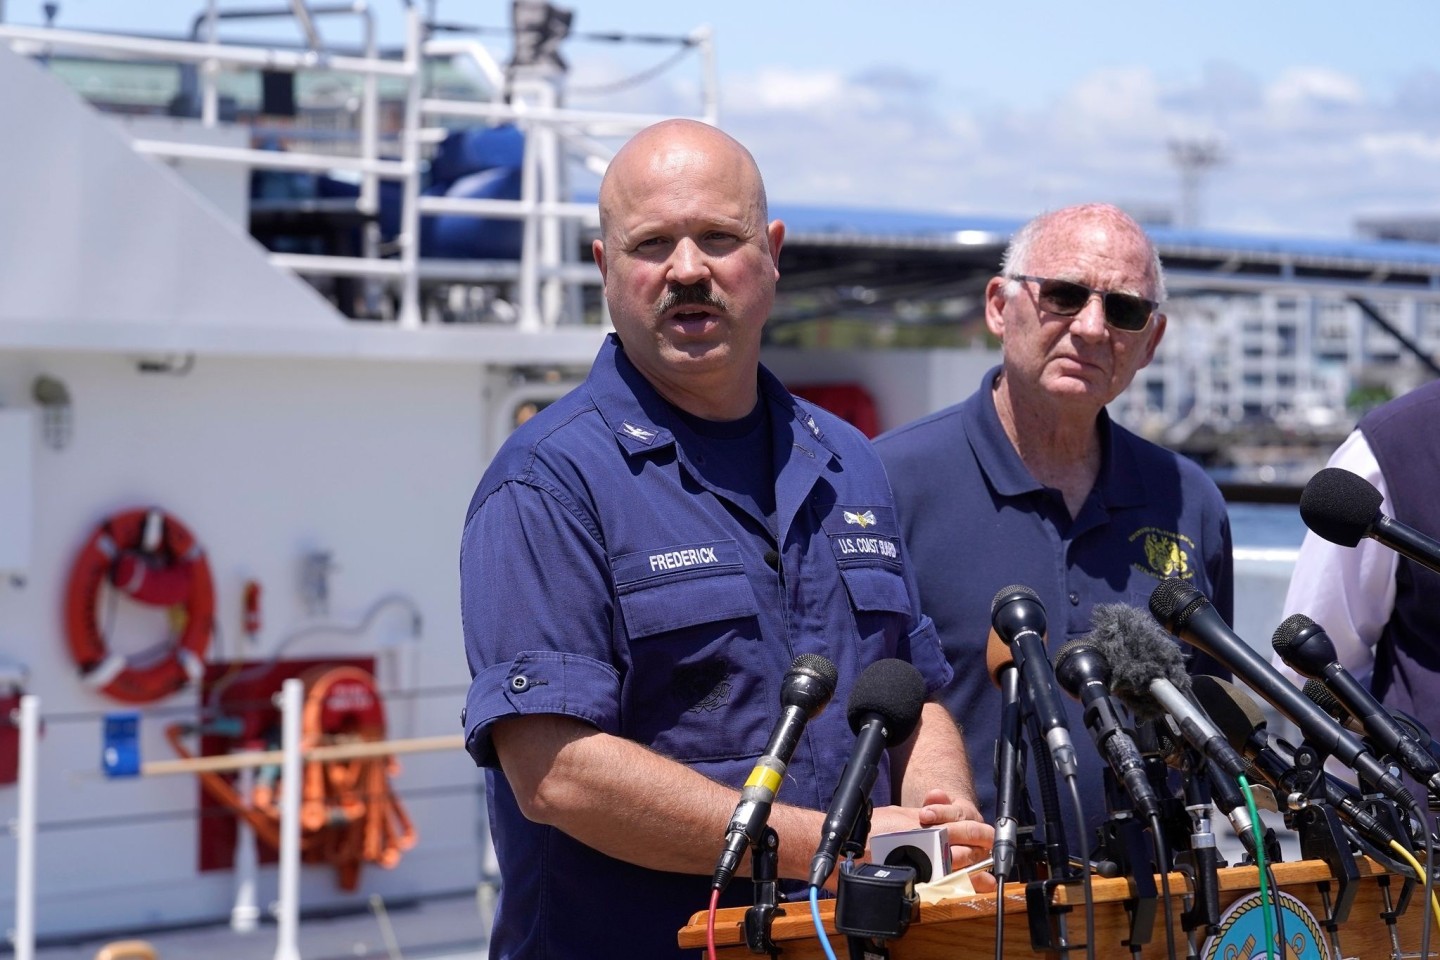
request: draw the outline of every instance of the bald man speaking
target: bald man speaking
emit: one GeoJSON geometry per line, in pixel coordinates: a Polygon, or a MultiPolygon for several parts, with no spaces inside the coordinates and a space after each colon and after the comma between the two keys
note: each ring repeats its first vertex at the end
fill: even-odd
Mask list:
{"type": "MultiPolygon", "coordinates": [[[[636,134],[612,161],[600,190],[601,238],[593,244],[614,326],[584,384],[528,421],[510,437],[482,478],[468,510],[461,547],[462,617],[471,682],[463,716],[467,750],[486,772],[490,817],[503,883],[491,945],[491,957],[680,957],[676,931],[709,903],[712,874],[743,785],[781,712],[781,682],[798,655],[824,656],[839,672],[832,705],[807,722],[767,821],[780,837],[779,875],[802,891],[832,794],[855,742],[843,706],[858,674],[877,660],[896,657],[917,667],[929,696],[944,687],[951,675],[930,619],[920,612],[886,477],[865,437],[839,419],[793,396],[759,363],[761,335],[774,299],[784,225],[769,219],[761,175],[747,149],[717,129],[690,121],[666,121],[636,134]]],[[[946,825],[957,864],[985,855],[993,835],[976,808],[963,741],[945,708],[926,701],[913,736],[887,750],[873,788],[873,833],[946,825]]],[[[729,885],[721,904],[745,904],[750,883],[729,885]]]]}

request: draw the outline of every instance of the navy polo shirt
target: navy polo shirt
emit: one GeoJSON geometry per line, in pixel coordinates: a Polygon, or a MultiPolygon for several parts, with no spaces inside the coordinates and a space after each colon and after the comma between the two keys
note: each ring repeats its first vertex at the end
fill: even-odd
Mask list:
{"type": "MultiPolygon", "coordinates": [[[[1197,465],[1120,427],[1101,411],[1102,465],[1094,488],[1073,521],[1059,491],[1041,486],[1028,471],[999,422],[992,391],[999,367],[987,372],[978,391],[963,402],[887,433],[875,441],[900,506],[902,534],[915,567],[923,609],[934,621],[956,677],[941,697],[964,730],[982,813],[994,820],[994,753],[999,734],[1000,695],[985,666],[992,603],[999,590],[1016,583],[1034,589],[1046,609],[1051,658],[1061,645],[1089,633],[1095,604],[1121,602],[1147,610],[1150,593],[1165,576],[1181,576],[1210,599],[1228,623],[1233,615],[1231,536],[1227,511],[1217,487],[1197,465]]],[[[1078,753],[1083,805],[1092,828],[1104,820],[1103,759],[1090,747],[1078,702],[1064,696],[1078,753]]],[[[1193,672],[1230,675],[1209,657],[1187,647],[1193,672]]],[[[1071,854],[1079,855],[1081,845],[1070,835],[1071,854]]]]}
{"type": "MultiPolygon", "coordinates": [[[[492,957],[679,956],[676,931],[709,903],[709,877],[656,872],[605,856],[556,829],[527,821],[500,769],[490,739],[491,725],[504,717],[543,713],[568,715],[645,746],[739,790],[779,717],[781,680],[799,653],[823,654],[839,668],[837,691],[828,708],[807,724],[779,793],[779,802],[824,809],[855,743],[843,708],[857,673],[875,660],[897,656],[915,664],[934,693],[951,677],[931,621],[920,614],[884,471],[865,437],[844,422],[789,394],[767,370],[760,369],[760,400],[768,405],[772,442],[774,518],[707,479],[701,443],[630,362],[613,334],[603,347],[586,382],[514,432],[485,473],[469,509],[461,550],[462,616],[471,683],[463,720],[467,749],[486,770],[492,831],[503,882],[492,939],[492,957]]],[[[727,889],[725,904],[749,903],[751,886],[742,878],[727,889]]],[[[882,770],[872,796],[877,805],[890,802],[888,773],[882,770]]],[[[718,857],[723,836],[693,838],[718,857]]]]}

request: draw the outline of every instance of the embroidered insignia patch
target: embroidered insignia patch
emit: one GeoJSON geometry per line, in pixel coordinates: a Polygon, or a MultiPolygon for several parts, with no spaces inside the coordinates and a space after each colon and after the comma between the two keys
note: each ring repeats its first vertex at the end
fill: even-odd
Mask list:
{"type": "Polygon", "coordinates": [[[1130,544],[1139,543],[1143,551],[1144,563],[1132,563],[1133,569],[1160,579],[1175,577],[1192,580],[1194,574],[1192,558],[1197,548],[1192,539],[1178,532],[1165,531],[1155,527],[1146,527],[1137,530],[1128,537],[1130,544]]]}
{"type": "Polygon", "coordinates": [[[656,432],[636,425],[624,420],[621,425],[621,429],[628,435],[647,444],[652,443],[656,436],[656,432]]]}
{"type": "Polygon", "coordinates": [[[843,516],[846,523],[859,526],[863,529],[873,525],[877,522],[875,515],[873,511],[867,510],[862,513],[848,511],[843,511],[843,516]]]}
{"type": "Polygon", "coordinates": [[[678,669],[671,684],[681,702],[688,704],[687,711],[694,713],[716,711],[730,702],[732,687],[726,664],[711,661],[678,669]]]}

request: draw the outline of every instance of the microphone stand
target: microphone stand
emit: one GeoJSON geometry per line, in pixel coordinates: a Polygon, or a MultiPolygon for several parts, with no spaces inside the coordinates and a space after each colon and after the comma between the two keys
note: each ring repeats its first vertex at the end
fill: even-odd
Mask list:
{"type": "MultiPolygon", "coordinates": [[[[1001,733],[995,749],[994,772],[996,792],[995,838],[992,850],[993,863],[992,870],[999,884],[1003,884],[1015,865],[1019,826],[1017,806],[1017,793],[1022,787],[1024,742],[1021,736],[1021,712],[1018,669],[1007,667],[1002,673],[1000,681],[1001,699],[1001,733]]],[[[1002,916],[997,910],[997,921],[1002,916]]]]}
{"type": "Polygon", "coordinates": [[[1128,946],[1133,956],[1138,957],[1144,945],[1151,942],[1159,904],[1159,895],[1155,881],[1153,845],[1146,837],[1144,827],[1134,814],[1128,792],[1122,788],[1109,767],[1103,771],[1105,791],[1109,816],[1100,829],[1094,860],[1112,862],[1117,876],[1127,876],[1131,879],[1133,895],[1125,900],[1125,907],[1130,916],[1128,935],[1122,943],[1128,946]]]}
{"type": "Polygon", "coordinates": [[[1331,870],[1339,889],[1332,906],[1329,895],[1329,880],[1318,883],[1326,909],[1322,923],[1332,943],[1338,947],[1338,928],[1348,917],[1359,886],[1359,870],[1348,844],[1338,813],[1324,801],[1323,781],[1325,755],[1306,739],[1295,751],[1295,771],[1291,804],[1295,811],[1286,817],[1294,820],[1294,829],[1299,833],[1302,859],[1322,859],[1331,870]]]}
{"type": "Polygon", "coordinates": [[[754,904],[745,911],[743,927],[746,942],[751,953],[768,954],[772,959],[779,956],[779,948],[769,936],[774,918],[785,913],[779,906],[778,881],[778,833],[767,824],[759,839],[751,847],[752,876],[754,891],[754,904]]]}
{"type": "Polygon", "coordinates": [[[1044,859],[1047,869],[1047,879],[1030,881],[1026,887],[1027,918],[1029,926],[1032,949],[1037,952],[1059,951],[1064,957],[1075,945],[1068,942],[1062,917],[1072,909],[1069,905],[1057,905],[1052,902],[1054,889],[1074,879],[1060,806],[1055,765],[1026,690],[1022,685],[1020,692],[1021,713],[1029,736],[1034,769],[1041,796],[1042,815],[1044,819],[1044,859]]]}
{"type": "Polygon", "coordinates": [[[1004,939],[1004,889],[1007,878],[1019,861],[1020,877],[1032,880],[1034,865],[1030,862],[1033,851],[1033,814],[1024,798],[1024,741],[1021,735],[1022,724],[1018,669],[1010,665],[1000,673],[1001,709],[1001,733],[995,749],[994,770],[996,793],[995,840],[992,850],[992,870],[997,882],[995,897],[995,958],[1002,960],[1004,939]],[[1031,821],[1023,850],[1020,838],[1022,804],[1031,821]]]}
{"type": "Polygon", "coordinates": [[[1195,930],[1201,927],[1212,929],[1219,922],[1220,914],[1218,870],[1221,860],[1211,828],[1211,799],[1206,766],[1202,757],[1192,748],[1184,749],[1183,791],[1192,826],[1189,850],[1176,855],[1177,867],[1190,878],[1194,893],[1191,906],[1181,914],[1182,927],[1191,941],[1191,954],[1195,954],[1195,930]]]}

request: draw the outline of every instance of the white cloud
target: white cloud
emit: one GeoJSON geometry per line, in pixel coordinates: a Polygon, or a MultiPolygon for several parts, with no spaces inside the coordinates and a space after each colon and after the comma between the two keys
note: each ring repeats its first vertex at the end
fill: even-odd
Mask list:
{"type": "Polygon", "coordinates": [[[1079,130],[1102,134],[1109,130],[1129,128],[1156,123],[1159,119],[1159,87],[1152,73],[1144,67],[1104,68],[1086,77],[1060,101],[1057,112],[1073,119],[1072,126],[1079,130]]]}
{"type": "Polygon", "coordinates": [[[1264,93],[1268,104],[1278,109],[1344,107],[1362,105],[1367,98],[1358,82],[1345,74],[1325,68],[1305,67],[1286,70],[1264,93]]]}
{"type": "MultiPolygon", "coordinates": [[[[1354,77],[1320,66],[1289,69],[1268,84],[1239,66],[1222,62],[1183,82],[1164,81],[1144,67],[1102,67],[1082,77],[1064,94],[1039,107],[1008,108],[942,87],[934,78],[895,67],[858,73],[771,68],[726,80],[721,99],[721,125],[748,145],[762,166],[773,201],[1022,216],[1066,203],[1097,199],[1175,209],[1179,203],[1179,176],[1168,152],[1172,136],[1206,135],[1223,141],[1226,160],[1204,179],[1200,204],[1205,227],[1344,235],[1358,213],[1379,208],[1440,212],[1440,77],[1430,74],[1401,77],[1391,91],[1371,96],[1354,77]]],[[[627,92],[629,110],[694,112],[696,100],[691,76],[627,92]]]]}
{"type": "Polygon", "coordinates": [[[728,86],[724,95],[724,103],[746,113],[757,111],[830,111],[852,109],[873,104],[875,98],[869,91],[849,85],[842,75],[835,71],[801,71],[782,68],[768,68],[728,86]]]}
{"type": "Polygon", "coordinates": [[[1367,134],[1360,139],[1360,147],[1363,152],[1378,159],[1410,159],[1433,163],[1440,162],[1440,134],[1429,135],[1416,131],[1399,131],[1388,133],[1367,134]]]}

